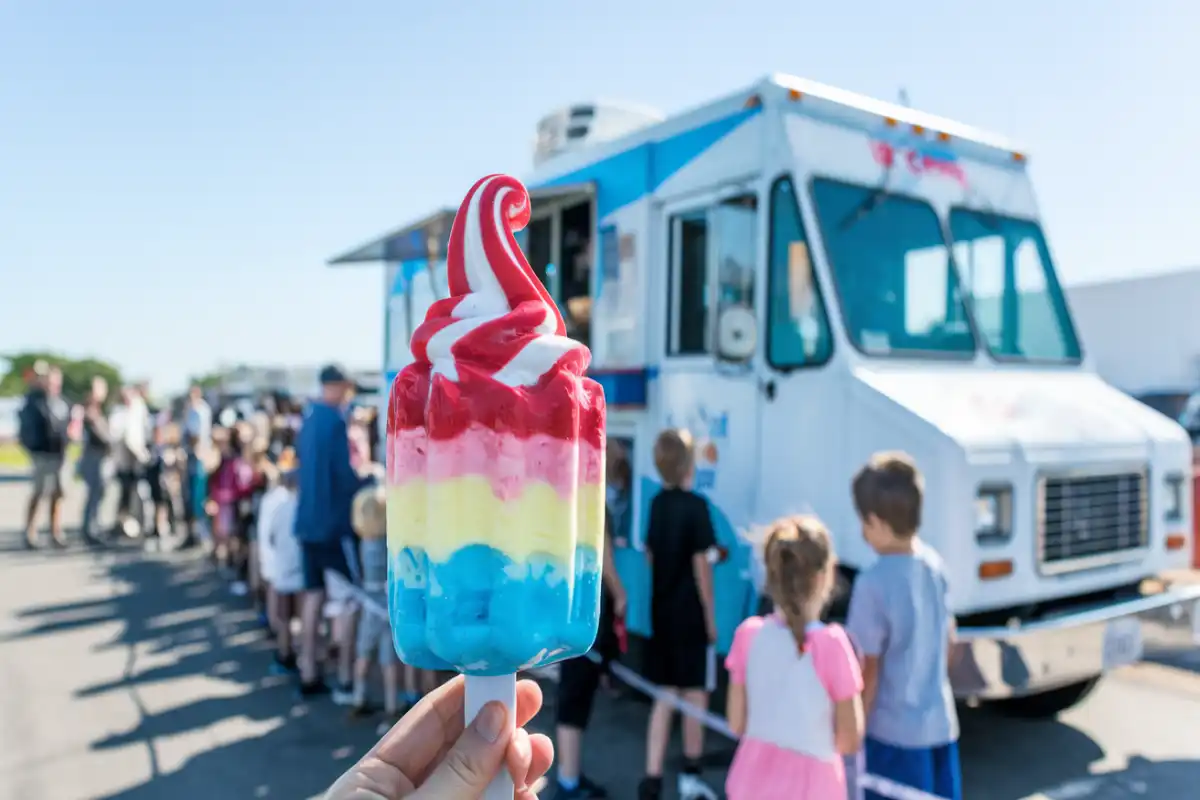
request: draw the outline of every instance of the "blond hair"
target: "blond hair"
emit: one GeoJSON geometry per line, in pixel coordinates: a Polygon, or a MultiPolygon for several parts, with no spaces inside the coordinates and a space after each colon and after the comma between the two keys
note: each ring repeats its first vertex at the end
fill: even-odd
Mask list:
{"type": "Polygon", "coordinates": [[[665,485],[675,487],[682,485],[692,468],[694,461],[694,442],[690,433],[684,429],[667,429],[660,433],[655,443],[653,452],[655,465],[665,485]]]}
{"type": "Polygon", "coordinates": [[[766,537],[764,554],[767,592],[787,623],[801,654],[805,652],[806,627],[818,618],[833,583],[824,577],[835,560],[831,537],[825,525],[815,516],[803,515],[782,518],[769,527],[766,537]]]}
{"type": "Polygon", "coordinates": [[[372,485],[364,488],[355,495],[352,504],[352,525],[357,535],[364,539],[378,539],[386,536],[386,496],[384,487],[380,485],[372,485]]]}

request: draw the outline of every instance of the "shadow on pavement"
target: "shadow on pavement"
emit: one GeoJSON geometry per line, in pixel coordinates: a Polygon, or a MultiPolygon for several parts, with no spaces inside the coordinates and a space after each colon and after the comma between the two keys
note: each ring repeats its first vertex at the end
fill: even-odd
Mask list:
{"type": "Polygon", "coordinates": [[[1155,798],[1182,798],[1195,796],[1196,788],[1200,783],[1200,762],[1175,760],[1165,761],[1155,761],[1139,756],[1130,758],[1126,768],[1092,777],[1076,780],[1043,793],[1048,800],[1125,800],[1138,797],[1155,798]]]}
{"type": "Polygon", "coordinates": [[[111,580],[119,591],[110,599],[25,608],[17,616],[27,626],[11,639],[26,639],[84,626],[120,622],[120,633],[97,650],[122,649],[128,653],[124,675],[80,689],[76,696],[90,697],[112,692],[127,692],[140,713],[137,725],[93,742],[91,748],[103,751],[143,742],[151,756],[151,780],[109,796],[102,800],[189,800],[219,796],[233,798],[306,798],[318,795],[374,741],[374,723],[348,724],[342,712],[327,701],[300,704],[288,680],[269,676],[270,645],[256,615],[244,600],[232,599],[204,559],[193,553],[154,558],[128,547],[97,559],[97,578],[111,580]],[[161,697],[154,685],[180,679],[198,687],[200,697],[184,704],[153,711],[142,695],[161,697]],[[166,771],[158,761],[180,762],[166,771]]]}

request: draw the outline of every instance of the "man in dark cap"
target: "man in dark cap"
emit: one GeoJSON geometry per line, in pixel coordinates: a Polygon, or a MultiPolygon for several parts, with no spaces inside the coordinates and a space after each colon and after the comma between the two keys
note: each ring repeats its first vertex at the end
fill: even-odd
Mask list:
{"type": "Polygon", "coordinates": [[[301,546],[305,592],[302,604],[302,635],[299,665],[302,697],[323,693],[328,690],[319,672],[317,660],[318,632],[326,594],[325,573],[329,569],[349,578],[351,574],[350,550],[355,542],[351,521],[352,497],[366,484],[351,464],[346,412],[353,390],[353,384],[346,371],[338,365],[328,365],[320,371],[321,396],[307,407],[296,444],[299,467],[297,477],[296,537],[301,546]]]}

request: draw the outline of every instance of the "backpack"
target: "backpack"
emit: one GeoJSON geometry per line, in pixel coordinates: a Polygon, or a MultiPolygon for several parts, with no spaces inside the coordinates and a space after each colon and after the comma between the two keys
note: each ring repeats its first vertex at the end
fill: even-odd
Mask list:
{"type": "Polygon", "coordinates": [[[48,444],[46,440],[46,421],[36,402],[30,397],[26,397],[25,401],[19,413],[19,426],[18,437],[21,445],[27,452],[40,452],[45,450],[48,444]]]}

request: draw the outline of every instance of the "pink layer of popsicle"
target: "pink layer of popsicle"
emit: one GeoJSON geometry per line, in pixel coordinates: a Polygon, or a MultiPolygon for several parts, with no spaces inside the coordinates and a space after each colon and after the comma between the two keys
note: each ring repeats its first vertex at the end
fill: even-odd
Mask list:
{"type": "Polygon", "coordinates": [[[452,439],[434,441],[432,451],[425,430],[408,429],[392,432],[388,437],[387,471],[389,485],[399,485],[418,477],[434,482],[472,475],[487,478],[497,496],[505,500],[520,496],[526,483],[543,482],[553,486],[562,497],[569,498],[575,486],[602,482],[604,472],[603,450],[585,441],[571,442],[542,434],[524,438],[474,425],[452,439]],[[578,463],[575,469],[563,468],[578,463]]]}

